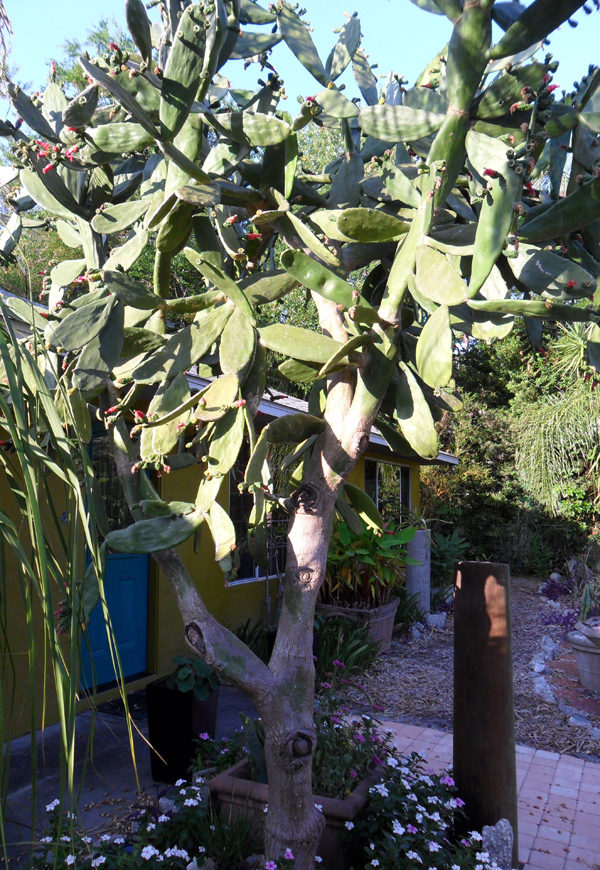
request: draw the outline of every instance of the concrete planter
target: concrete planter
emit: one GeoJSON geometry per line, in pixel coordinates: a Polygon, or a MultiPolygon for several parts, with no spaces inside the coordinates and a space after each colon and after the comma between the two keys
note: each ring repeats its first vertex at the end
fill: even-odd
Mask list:
{"type": "Polygon", "coordinates": [[[418,529],[412,539],[407,545],[407,556],[419,563],[406,565],[406,591],[409,596],[418,595],[419,606],[424,615],[429,614],[430,610],[430,572],[431,538],[429,530],[425,529],[418,529]]]}
{"type": "Polygon", "coordinates": [[[381,653],[385,651],[390,647],[392,637],[395,617],[399,602],[399,598],[394,598],[387,604],[372,609],[347,607],[325,604],[317,604],[316,609],[317,613],[324,617],[342,617],[366,624],[371,638],[379,643],[381,653]]]}
{"type": "Polygon", "coordinates": [[[577,623],[575,630],[568,634],[568,639],[572,645],[581,683],[586,688],[600,693],[600,619],[595,618],[583,623],[577,623]]]}
{"type": "MultiPolygon", "coordinates": [[[[323,870],[349,870],[356,857],[344,852],[340,836],[346,822],[354,820],[367,803],[370,788],[381,778],[381,774],[375,771],[360,783],[352,793],[344,799],[336,799],[314,795],[314,803],[321,807],[326,820],[326,827],[319,842],[317,853],[323,860],[320,866],[323,870]]],[[[211,779],[208,784],[211,792],[219,801],[222,813],[227,820],[242,818],[250,819],[258,826],[263,827],[265,816],[264,810],[269,800],[269,789],[267,784],[258,783],[251,781],[251,763],[249,759],[244,759],[228,770],[211,779]]]]}

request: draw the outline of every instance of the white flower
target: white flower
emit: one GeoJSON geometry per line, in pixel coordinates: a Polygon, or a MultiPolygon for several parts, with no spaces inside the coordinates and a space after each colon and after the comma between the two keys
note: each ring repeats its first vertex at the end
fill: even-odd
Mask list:
{"type": "Polygon", "coordinates": [[[431,852],[436,852],[441,850],[441,845],[438,843],[434,841],[429,841],[428,845],[430,853],[431,852]]]}
{"type": "Polygon", "coordinates": [[[375,867],[378,866],[379,866],[379,862],[377,859],[373,859],[371,862],[371,865],[375,867]]]}
{"type": "Polygon", "coordinates": [[[352,830],[354,827],[354,823],[349,821],[346,821],[345,824],[346,829],[348,830],[352,830]]]}
{"type": "Polygon", "coordinates": [[[170,817],[167,815],[164,814],[158,817],[158,822],[161,823],[170,821],[170,817]]]}
{"type": "Polygon", "coordinates": [[[51,812],[57,807],[60,805],[60,800],[56,799],[46,806],[46,812],[51,812]]]}
{"type": "Polygon", "coordinates": [[[188,794],[187,793],[187,789],[185,788],[179,790],[179,794],[184,795],[188,794]]]}
{"type": "Polygon", "coordinates": [[[68,836],[63,836],[59,839],[64,842],[68,842],[67,843],[71,841],[71,838],[68,836]]]}
{"type": "Polygon", "coordinates": [[[67,855],[65,859],[65,863],[69,866],[75,864],[76,859],[74,855],[70,854],[68,855],[67,855]]]}
{"type": "Polygon", "coordinates": [[[439,797],[435,796],[436,795],[432,795],[427,798],[427,802],[430,804],[438,804],[441,802],[439,797]]]}
{"type": "Polygon", "coordinates": [[[102,836],[101,834],[100,840],[105,842],[110,841],[111,837],[109,834],[103,834],[102,836]]]}
{"type": "Polygon", "coordinates": [[[157,826],[153,823],[148,823],[147,826],[147,830],[150,831],[155,829],[156,827],[157,826]]]}
{"type": "Polygon", "coordinates": [[[490,858],[489,853],[487,852],[479,852],[481,853],[476,853],[476,860],[484,862],[489,862],[490,858]]]}
{"type": "Polygon", "coordinates": [[[427,775],[420,775],[419,780],[429,786],[433,786],[433,782],[429,776],[427,775]]]}
{"type": "Polygon", "coordinates": [[[322,805],[318,804],[315,804],[315,808],[316,807],[318,811],[322,813],[322,805]]]}
{"type": "Polygon", "coordinates": [[[323,858],[319,856],[315,856],[315,859],[314,859],[316,863],[322,863],[323,858]]]}
{"type": "MultiPolygon", "coordinates": [[[[451,798],[445,803],[445,807],[448,809],[456,809],[457,807],[457,803],[455,798],[451,798]]],[[[455,865],[453,866],[457,866],[459,865],[455,865]]]]}
{"type": "Polygon", "coordinates": [[[266,804],[263,811],[265,813],[269,812],[268,811],[268,804],[266,804]]]}
{"type": "Polygon", "coordinates": [[[184,802],[184,806],[197,806],[199,805],[199,801],[193,798],[187,798],[184,802]]]}
{"type": "Polygon", "coordinates": [[[151,845],[147,845],[142,849],[141,856],[146,861],[150,860],[154,857],[160,857],[160,852],[156,848],[151,845]]]}
{"type": "Polygon", "coordinates": [[[175,784],[176,787],[179,787],[185,784],[187,780],[183,779],[178,779],[175,784]]]}
{"type": "Polygon", "coordinates": [[[91,837],[87,836],[85,836],[81,838],[83,843],[90,844],[92,841],[91,837]]]}
{"type": "Polygon", "coordinates": [[[165,849],[164,857],[178,857],[183,859],[189,862],[190,858],[186,850],[176,847],[172,847],[166,850],[165,849]]]}
{"type": "Polygon", "coordinates": [[[413,851],[410,851],[406,853],[406,857],[410,860],[417,861],[418,863],[422,863],[422,861],[421,857],[417,853],[413,851]]]}
{"type": "Polygon", "coordinates": [[[426,759],[427,755],[427,753],[423,750],[419,750],[415,753],[423,759],[426,759]]]}
{"type": "Polygon", "coordinates": [[[199,846],[198,848],[197,846],[199,854],[200,853],[204,853],[206,851],[205,847],[201,846],[199,846]]]}
{"type": "Polygon", "coordinates": [[[423,814],[421,813],[416,813],[416,820],[420,823],[422,822],[423,818],[423,814]]]}
{"type": "Polygon", "coordinates": [[[398,820],[394,819],[393,822],[393,833],[400,836],[404,834],[405,833],[405,829],[400,823],[398,820]]]}
{"type": "Polygon", "coordinates": [[[124,844],[125,842],[125,838],[121,836],[117,836],[119,837],[115,837],[113,841],[114,844],[124,844]]]}
{"type": "Polygon", "coordinates": [[[392,756],[388,756],[386,760],[387,765],[394,769],[398,767],[398,762],[396,758],[392,756]]]}
{"type": "Polygon", "coordinates": [[[451,870],[460,870],[460,866],[455,864],[453,864],[451,870]]]}
{"type": "Polygon", "coordinates": [[[362,714],[362,718],[366,721],[368,722],[371,721],[371,717],[365,714],[362,714]]]}
{"type": "Polygon", "coordinates": [[[101,855],[96,858],[92,860],[91,864],[92,868],[96,868],[100,866],[106,862],[106,857],[101,855]]]}
{"type": "Polygon", "coordinates": [[[441,818],[439,812],[435,812],[429,815],[429,818],[433,821],[437,822],[441,821],[441,818]]]}
{"type": "Polygon", "coordinates": [[[472,840],[477,841],[482,841],[482,836],[479,832],[475,831],[469,832],[469,836],[472,840]]]}
{"type": "Polygon", "coordinates": [[[417,796],[414,793],[410,793],[406,796],[408,801],[409,800],[416,802],[418,800],[417,796]]]}
{"type": "Polygon", "coordinates": [[[47,837],[42,837],[40,841],[42,843],[50,843],[52,842],[52,838],[49,836],[45,836],[47,837]]]}
{"type": "Polygon", "coordinates": [[[369,847],[370,850],[373,851],[375,850],[375,844],[373,843],[371,843],[369,847]]]}

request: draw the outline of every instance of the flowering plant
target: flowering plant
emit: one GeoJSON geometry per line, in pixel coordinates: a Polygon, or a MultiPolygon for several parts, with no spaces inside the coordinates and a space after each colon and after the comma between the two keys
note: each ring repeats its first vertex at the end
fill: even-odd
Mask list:
{"type": "Polygon", "coordinates": [[[481,847],[482,835],[474,831],[458,842],[452,837],[455,821],[461,816],[464,803],[457,795],[454,781],[448,772],[437,774],[424,768],[423,758],[417,753],[402,759],[393,748],[386,760],[384,776],[380,782],[371,787],[366,812],[354,822],[346,822],[345,840],[352,849],[361,852],[364,857],[357,866],[366,870],[377,867],[381,870],[482,870],[498,870],[497,865],[481,847]]]}
{"type": "Polygon", "coordinates": [[[326,577],[320,593],[321,602],[344,607],[371,608],[386,604],[394,597],[395,591],[404,582],[404,566],[408,561],[405,545],[414,537],[416,530],[413,526],[395,527],[385,524],[383,530],[366,527],[361,535],[356,536],[345,522],[340,521],[335,526],[329,551],[326,577]]]}

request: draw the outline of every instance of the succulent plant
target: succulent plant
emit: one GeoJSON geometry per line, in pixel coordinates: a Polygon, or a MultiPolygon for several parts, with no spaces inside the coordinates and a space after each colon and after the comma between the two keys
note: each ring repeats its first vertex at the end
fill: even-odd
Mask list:
{"type": "Polygon", "coordinates": [[[553,58],[531,59],[550,32],[574,14],[582,2],[535,0],[530,4],[418,0],[417,5],[453,20],[452,39],[412,86],[392,75],[382,91],[363,51],[358,16],[349,17],[324,64],[300,12],[283,0],[264,8],[249,0],[174,1],[161,7],[164,27],[157,46],[141,0],[126,0],[127,22],[139,53],[79,59],[91,84],[70,102],[54,80],[36,100],[12,84],[8,94],[25,127],[2,124],[0,134],[14,140],[13,152],[22,191],[0,241],[0,256],[10,263],[27,208],[37,204],[49,212],[62,239],[76,254],[51,270],[47,320],[18,300],[9,301],[65,365],[54,373],[67,388],[70,421],[81,419],[89,403],[100,405],[135,524],[107,536],[105,546],[124,552],[155,553],[177,596],[191,646],[256,700],[265,722],[267,760],[275,793],[266,824],[267,853],[275,857],[293,843],[300,870],[311,866],[321,821],[311,803],[312,610],[324,572],[333,513],[360,529],[360,516],[377,517],[377,509],[344,483],[376,424],[393,451],[410,449],[429,461],[439,452],[435,422],[443,412],[461,406],[451,375],[455,341],[462,334],[485,340],[504,337],[522,317],[532,342],[539,345],[545,320],[600,321],[596,296],[600,264],[599,70],[592,67],[572,95],[556,100],[553,58]],[[267,566],[267,521],[272,503],[288,509],[291,522],[280,633],[268,668],[211,618],[193,581],[171,549],[207,525],[215,543],[215,557],[227,575],[233,570],[235,527],[215,498],[247,437],[252,448],[243,486],[254,496],[249,543],[256,563],[267,566]],[[228,60],[258,58],[268,70],[267,52],[283,41],[321,88],[301,102],[296,118],[282,106],[284,84],[272,70],[254,93],[236,90],[219,72],[228,60]],[[285,355],[280,374],[310,386],[309,414],[276,419],[256,433],[254,417],[267,380],[266,349],[285,355]],[[315,177],[304,171],[297,133],[309,124],[339,128],[345,152],[315,177]],[[306,288],[319,312],[322,335],[279,321],[258,327],[260,312],[299,286],[306,288]],[[163,502],[141,469],[174,470],[193,465],[202,469],[195,503],[163,502]],[[292,492],[276,493],[266,457],[269,443],[291,445],[286,464],[295,466],[292,492]],[[181,251],[198,272],[196,294],[171,298],[171,261],[181,251]],[[155,255],[151,288],[127,273],[149,245],[155,255]],[[192,394],[184,374],[196,364],[214,377],[209,386],[192,394]],[[349,99],[335,81],[350,66],[363,103],[349,99]],[[136,408],[141,391],[150,385],[154,394],[147,412],[136,408]],[[134,413],[139,440],[131,443],[124,422],[134,413]],[[573,154],[565,195],[561,191],[567,151],[573,154]],[[505,29],[499,43],[492,45],[492,17],[505,29]],[[83,278],[88,292],[75,297],[68,288],[83,278]],[[549,184],[547,195],[532,185],[542,174],[549,184]],[[287,247],[278,264],[274,260],[278,239],[287,247]],[[301,818],[303,836],[290,834],[301,818]],[[369,268],[362,284],[354,273],[369,268]]]}

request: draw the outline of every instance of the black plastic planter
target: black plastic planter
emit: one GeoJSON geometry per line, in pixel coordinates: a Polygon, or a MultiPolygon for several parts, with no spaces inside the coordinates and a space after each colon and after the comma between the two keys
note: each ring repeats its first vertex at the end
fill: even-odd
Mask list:
{"type": "Polygon", "coordinates": [[[189,768],[194,752],[194,739],[202,733],[208,733],[213,739],[215,735],[219,690],[210,693],[206,701],[199,701],[192,692],[185,693],[167,687],[167,677],[146,685],[149,740],[151,745],[151,770],[153,779],[158,782],[173,783],[180,779],[189,779],[189,768]]]}

